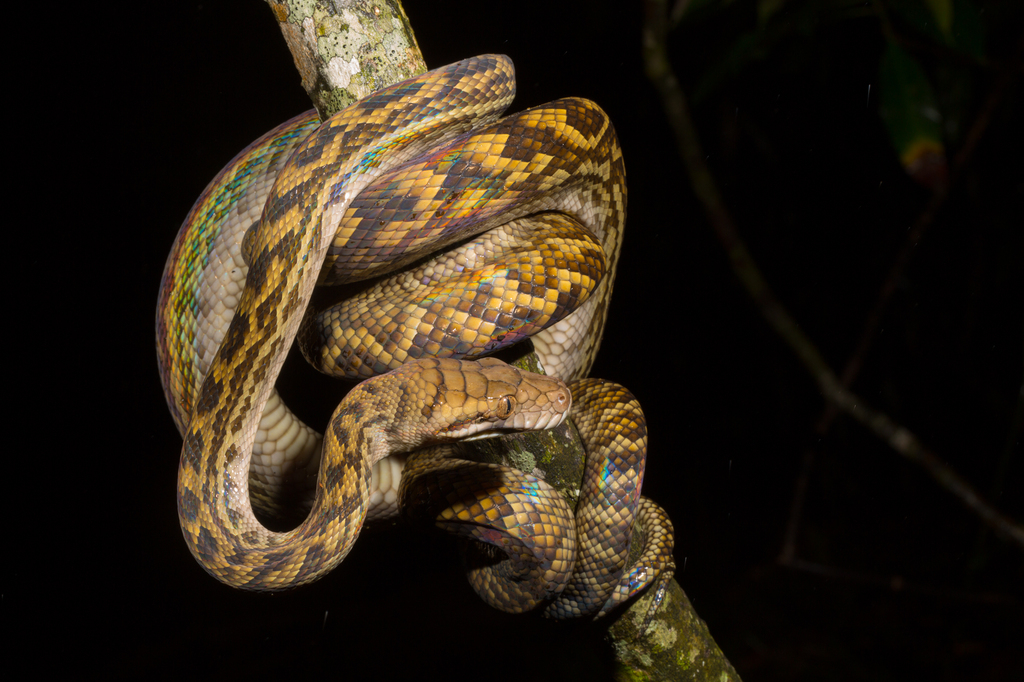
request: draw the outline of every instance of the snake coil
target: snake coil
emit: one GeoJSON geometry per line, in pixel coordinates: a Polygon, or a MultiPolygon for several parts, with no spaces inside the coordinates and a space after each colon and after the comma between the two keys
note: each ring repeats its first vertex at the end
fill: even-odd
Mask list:
{"type": "MultiPolygon", "coordinates": [[[[169,256],[158,302],[157,343],[165,396],[184,440],[178,479],[178,513],[186,543],[204,569],[230,586],[272,591],[316,580],[345,558],[374,500],[372,484],[389,475],[388,455],[467,436],[554,426],[567,416],[571,397],[564,383],[587,375],[598,346],[619,254],[625,211],[624,166],[614,131],[604,112],[587,100],[568,99],[499,119],[515,92],[512,65],[504,56],[484,55],[414,77],[362,99],[318,126],[310,112],[287,122],[250,145],[209,184],[186,219],[169,256]],[[307,358],[324,373],[366,379],[339,404],[323,439],[291,415],[272,390],[285,356],[296,336],[307,358]],[[256,519],[253,504],[267,512],[279,509],[283,488],[302,485],[316,469],[318,476],[310,512],[299,527],[284,533],[271,532],[256,519]],[[493,359],[466,362],[530,336],[550,377],[519,371],[493,359]],[[314,287],[370,279],[372,285],[342,303],[307,313],[314,287]]],[[[487,601],[507,610],[524,610],[546,602],[546,613],[558,618],[603,613],[650,583],[671,576],[671,525],[661,509],[640,495],[647,433],[637,401],[617,384],[583,379],[571,385],[578,407],[574,417],[588,448],[588,478],[574,523],[547,495],[547,484],[522,474],[494,470],[495,485],[481,489],[479,466],[473,479],[456,459],[413,457],[402,483],[406,510],[433,510],[435,523],[488,544],[523,547],[521,569],[476,571],[472,580],[487,601]],[[650,528],[644,554],[631,569],[624,566],[634,517],[650,528]]],[[[392,483],[391,506],[400,491],[392,483]]]]}

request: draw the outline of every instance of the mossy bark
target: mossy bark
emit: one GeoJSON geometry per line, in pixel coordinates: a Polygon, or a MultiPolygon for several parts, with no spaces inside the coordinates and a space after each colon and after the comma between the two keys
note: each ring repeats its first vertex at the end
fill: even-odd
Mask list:
{"type": "Polygon", "coordinates": [[[322,120],[374,91],[426,71],[426,67],[404,9],[398,0],[335,0],[331,2],[319,2],[315,0],[267,0],[291,52],[303,86],[322,120]]]}

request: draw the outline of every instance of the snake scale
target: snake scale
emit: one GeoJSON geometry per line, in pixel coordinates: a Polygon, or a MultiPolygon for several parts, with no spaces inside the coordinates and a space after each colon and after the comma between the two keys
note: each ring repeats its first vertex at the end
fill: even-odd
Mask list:
{"type": "Polygon", "coordinates": [[[647,430],[637,403],[621,386],[585,377],[599,342],[618,256],[625,206],[624,172],[618,143],[605,113],[587,100],[568,99],[499,119],[515,92],[512,64],[504,56],[484,55],[417,76],[360,100],[320,125],[311,112],[295,118],[252,143],[213,180],[187,216],[167,262],[157,310],[157,345],[165,396],[184,441],[178,476],[178,513],[186,543],[203,568],[229,586],[257,590],[285,589],[320,578],[347,555],[372,505],[393,504],[400,494],[404,513],[503,550],[509,561],[481,560],[469,574],[484,600],[506,610],[523,611],[545,603],[545,614],[556,617],[601,614],[656,580],[663,584],[673,572],[671,523],[660,507],[640,496],[647,430]],[[588,449],[587,473],[575,521],[556,491],[529,474],[455,459],[455,440],[515,430],[552,428],[567,417],[575,395],[573,417],[588,449]],[[323,438],[291,415],[272,389],[287,352],[298,335],[303,354],[324,373],[365,379],[339,405],[323,438]],[[313,491],[306,520],[289,532],[270,531],[253,512],[279,513],[288,485],[313,491]],[[484,355],[530,336],[550,377],[519,370],[484,355]],[[370,279],[373,283],[338,305],[309,308],[314,288],[370,279]],[[626,559],[634,516],[647,532],[642,556],[628,569],[626,559]],[[411,456],[403,475],[398,454],[440,444],[411,456]]]}

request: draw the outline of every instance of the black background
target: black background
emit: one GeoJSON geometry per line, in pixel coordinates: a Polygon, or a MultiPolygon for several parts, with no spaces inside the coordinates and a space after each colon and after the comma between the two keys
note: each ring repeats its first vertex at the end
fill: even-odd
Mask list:
{"type": "MultiPolygon", "coordinates": [[[[288,674],[400,678],[429,674],[461,679],[607,679],[610,665],[595,629],[492,613],[469,591],[450,542],[397,529],[363,537],[339,569],[312,587],[273,597],[242,594],[215,583],[193,561],[180,537],[174,503],[179,438],[164,407],[153,349],[153,311],[164,259],[182,219],[211,176],[248,142],[309,105],[273,17],[261,1],[99,8],[48,27],[64,39],[35,46],[19,75],[31,81],[23,124],[12,141],[27,161],[9,182],[13,233],[26,239],[15,269],[13,378],[24,402],[9,422],[32,436],[12,439],[3,594],[5,622],[19,632],[11,652],[40,671],[59,665],[74,677],[239,678],[288,674]]],[[[649,418],[650,455],[645,492],[667,508],[677,527],[678,580],[744,679],[1021,679],[1022,553],[981,532],[979,522],[924,474],[846,418],[819,444],[812,428],[824,404],[813,382],[742,291],[691,190],[660,105],[641,68],[641,3],[551,2],[518,4],[410,1],[406,8],[429,66],[487,52],[504,52],[516,63],[519,93],[513,111],[567,95],[590,97],[608,111],[620,135],[630,180],[627,234],[606,338],[593,375],[625,383],[639,398],[649,418]],[[797,554],[829,569],[820,576],[776,566],[800,458],[814,445],[819,447],[797,554]]],[[[835,369],[846,361],[886,271],[929,195],[904,175],[887,140],[867,85],[875,82],[882,39],[870,16],[863,21],[822,25],[793,52],[779,51],[694,104],[698,130],[729,207],[769,283],[835,369]]],[[[907,269],[855,391],[911,429],[987,495],[1020,391],[1022,330],[1020,121],[1023,113],[1019,89],[998,109],[974,161],[907,269]]],[[[737,2],[732,11],[673,34],[673,57],[685,88],[718,64],[724,46],[756,24],[752,4],[737,2]]],[[[1013,518],[1024,519],[1020,447],[994,503],[1013,518]]],[[[1014,32],[998,23],[992,52],[1007,51],[1014,32]]],[[[993,70],[978,70],[977,89],[986,93],[993,70]]],[[[292,378],[284,391],[301,400],[301,380],[292,378]]]]}

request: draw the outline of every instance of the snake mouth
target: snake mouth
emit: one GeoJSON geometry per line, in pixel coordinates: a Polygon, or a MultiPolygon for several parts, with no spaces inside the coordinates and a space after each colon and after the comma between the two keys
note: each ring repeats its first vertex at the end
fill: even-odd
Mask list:
{"type": "Polygon", "coordinates": [[[516,404],[515,397],[510,395],[496,399],[497,407],[484,414],[467,415],[462,419],[441,426],[433,435],[444,440],[462,440],[467,441],[484,439],[517,432],[547,430],[561,425],[569,415],[570,395],[567,391],[558,391],[556,396],[546,404],[537,405],[521,411],[514,411],[516,404]],[[498,415],[503,418],[494,418],[498,415]]]}
{"type": "Polygon", "coordinates": [[[489,424],[485,423],[477,423],[473,424],[466,424],[455,427],[451,427],[443,431],[438,434],[452,439],[464,442],[476,441],[508,435],[521,432],[524,429],[508,427],[493,427],[489,424]]]}
{"type": "Polygon", "coordinates": [[[530,413],[514,415],[509,421],[508,428],[515,431],[538,431],[554,428],[562,424],[568,416],[568,410],[557,413],[530,413]]]}
{"type": "Polygon", "coordinates": [[[464,442],[478,441],[497,437],[517,432],[510,429],[506,430],[492,430],[471,435],[461,439],[464,442]]]}
{"type": "Polygon", "coordinates": [[[565,420],[567,413],[559,414],[542,414],[516,415],[500,426],[495,426],[493,422],[481,422],[452,425],[440,431],[438,435],[447,438],[462,440],[463,442],[480,440],[527,431],[541,431],[557,427],[565,420]]]}

